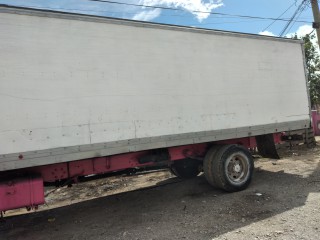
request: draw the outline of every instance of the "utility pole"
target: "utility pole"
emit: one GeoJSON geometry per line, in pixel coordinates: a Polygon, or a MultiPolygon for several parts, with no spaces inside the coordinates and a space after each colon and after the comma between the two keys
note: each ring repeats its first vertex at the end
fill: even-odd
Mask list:
{"type": "Polygon", "coordinates": [[[312,10],[314,18],[313,27],[315,30],[316,28],[318,43],[320,49],[320,42],[319,44],[320,38],[320,16],[319,9],[318,0],[310,0],[311,2],[312,10]]]}

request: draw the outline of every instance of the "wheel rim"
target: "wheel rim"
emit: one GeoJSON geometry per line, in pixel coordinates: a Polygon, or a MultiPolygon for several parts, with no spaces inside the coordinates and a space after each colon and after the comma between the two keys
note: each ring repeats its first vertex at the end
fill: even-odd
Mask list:
{"type": "Polygon", "coordinates": [[[231,154],[226,161],[225,167],[225,171],[226,175],[229,180],[230,181],[236,184],[240,184],[246,181],[249,175],[249,164],[248,159],[246,155],[240,152],[239,152],[231,154]]]}

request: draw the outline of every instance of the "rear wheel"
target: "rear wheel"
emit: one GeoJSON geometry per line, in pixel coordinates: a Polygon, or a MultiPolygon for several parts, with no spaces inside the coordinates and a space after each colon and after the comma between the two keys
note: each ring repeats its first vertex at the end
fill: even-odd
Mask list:
{"type": "Polygon", "coordinates": [[[239,191],[244,189],[250,184],[252,176],[254,166],[253,159],[249,151],[243,147],[238,145],[221,145],[212,147],[208,152],[205,157],[203,167],[205,176],[208,181],[212,186],[217,187],[230,192],[239,191]]]}
{"type": "Polygon", "coordinates": [[[192,178],[198,176],[201,171],[200,169],[201,167],[201,162],[191,159],[186,158],[188,159],[179,160],[175,161],[170,167],[170,171],[176,176],[183,179],[187,179],[192,178]]]}

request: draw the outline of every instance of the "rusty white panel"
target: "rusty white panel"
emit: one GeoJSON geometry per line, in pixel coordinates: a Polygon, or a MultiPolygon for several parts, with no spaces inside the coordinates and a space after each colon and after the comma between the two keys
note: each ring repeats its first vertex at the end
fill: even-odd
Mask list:
{"type": "Polygon", "coordinates": [[[309,119],[309,111],[302,52],[300,42],[276,41],[269,38],[236,37],[238,35],[192,32],[153,27],[134,26],[57,18],[2,13],[0,15],[0,154],[5,154],[116,141],[190,133],[294,122],[309,119]]]}
{"type": "Polygon", "coordinates": [[[259,126],[220,130],[172,135],[146,138],[137,138],[130,140],[107,142],[109,143],[99,143],[70,147],[62,147],[58,148],[9,154],[4,155],[0,155],[0,171],[24,168],[71,161],[81,159],[103,156],[108,156],[116,154],[138,151],[160,148],[178,146],[190,144],[216,141],[234,138],[238,138],[258,135],[276,132],[289,131],[296,129],[304,129],[310,125],[310,120],[301,120],[299,121],[276,124],[271,124],[259,126]],[[23,159],[19,158],[23,155],[23,159]]]}

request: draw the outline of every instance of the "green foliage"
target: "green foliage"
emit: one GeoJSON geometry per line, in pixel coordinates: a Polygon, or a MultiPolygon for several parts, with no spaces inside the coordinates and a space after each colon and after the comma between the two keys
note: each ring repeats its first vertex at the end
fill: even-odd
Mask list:
{"type": "MultiPolygon", "coordinates": [[[[320,60],[318,48],[315,44],[313,40],[315,39],[315,35],[308,34],[301,38],[304,41],[306,62],[306,66],[308,71],[308,80],[311,103],[312,107],[313,107],[320,104],[320,60]]],[[[298,37],[294,35],[293,39],[298,39],[298,37]]]]}

